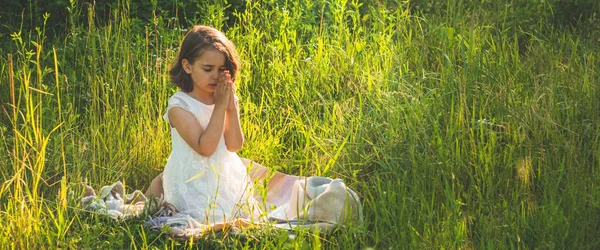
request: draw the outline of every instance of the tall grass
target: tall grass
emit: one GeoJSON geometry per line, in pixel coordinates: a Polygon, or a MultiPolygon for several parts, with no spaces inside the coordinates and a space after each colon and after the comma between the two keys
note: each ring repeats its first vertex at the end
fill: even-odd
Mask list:
{"type": "Polygon", "coordinates": [[[286,173],[341,178],[363,198],[365,225],[345,227],[328,236],[307,232],[252,231],[245,237],[217,235],[195,242],[181,243],[142,228],[140,220],[115,222],[84,212],[79,204],[84,184],[98,187],[121,179],[129,189],[145,189],[153,177],[162,171],[170,149],[169,130],[162,118],[168,97],[177,89],[168,82],[167,70],[174,57],[185,30],[178,26],[179,20],[155,15],[150,23],[141,24],[131,18],[128,1],[119,2],[106,21],[98,25],[93,5],[72,2],[70,24],[64,37],[47,40],[43,22],[39,29],[14,32],[6,53],[0,56],[0,112],[0,163],[3,182],[0,191],[0,220],[5,227],[0,234],[0,245],[12,248],[66,247],[81,248],[164,248],[168,247],[279,248],[371,248],[380,249],[449,248],[567,248],[590,249],[599,248],[600,168],[600,121],[599,32],[584,33],[550,23],[551,4],[537,5],[538,21],[517,22],[521,9],[490,1],[451,1],[438,5],[429,1],[366,3],[357,0],[246,2],[245,8],[230,17],[222,15],[229,5],[221,3],[206,3],[193,21],[222,29],[237,46],[243,63],[238,88],[246,143],[239,155],[286,173]],[[86,13],[88,21],[73,22],[86,13]]]}

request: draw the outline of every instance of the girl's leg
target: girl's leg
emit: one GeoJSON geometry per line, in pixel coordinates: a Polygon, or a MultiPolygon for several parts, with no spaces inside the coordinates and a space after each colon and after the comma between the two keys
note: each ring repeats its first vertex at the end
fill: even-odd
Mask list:
{"type": "Polygon", "coordinates": [[[161,172],[160,174],[153,179],[148,189],[145,194],[145,196],[149,198],[151,197],[162,198],[163,194],[163,180],[162,182],[163,173],[161,172]]]}

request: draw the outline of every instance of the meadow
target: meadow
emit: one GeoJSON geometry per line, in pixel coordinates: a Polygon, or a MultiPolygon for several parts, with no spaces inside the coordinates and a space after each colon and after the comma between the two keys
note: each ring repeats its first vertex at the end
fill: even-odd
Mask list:
{"type": "MultiPolygon", "coordinates": [[[[184,9],[175,3],[170,11],[160,11],[154,0],[148,15],[140,19],[130,1],[118,1],[101,11],[90,1],[66,1],[64,24],[60,30],[50,21],[53,13],[30,18],[28,25],[13,25],[0,35],[0,225],[0,246],[14,249],[66,248],[155,249],[177,248],[420,249],[600,249],[600,3],[593,1],[534,1],[452,0],[444,1],[272,0],[268,1],[197,1],[194,15],[179,17],[184,9]],[[341,178],[362,198],[365,224],[343,227],[328,236],[299,229],[291,236],[285,231],[259,230],[248,232],[246,237],[214,234],[198,241],[179,242],[143,228],[143,218],[117,222],[83,211],[80,202],[85,184],[97,188],[119,180],[130,190],[143,190],[164,167],[171,148],[169,127],[161,118],[176,87],[170,83],[167,74],[185,30],[193,24],[210,25],[222,30],[236,44],[243,65],[237,87],[246,142],[239,155],[284,173],[341,178]],[[576,6],[586,10],[585,15],[573,16],[576,6]]],[[[7,13],[0,13],[0,23],[6,23],[7,13]]]]}

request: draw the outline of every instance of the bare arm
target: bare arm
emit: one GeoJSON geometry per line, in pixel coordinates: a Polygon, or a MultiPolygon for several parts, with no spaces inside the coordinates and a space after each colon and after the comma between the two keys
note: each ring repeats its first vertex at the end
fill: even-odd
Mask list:
{"type": "Polygon", "coordinates": [[[190,147],[199,154],[206,157],[211,156],[215,151],[222,135],[223,135],[226,111],[230,102],[231,90],[231,85],[225,82],[221,81],[217,85],[214,95],[215,106],[205,132],[193,114],[181,108],[175,107],[170,109],[168,113],[169,119],[171,126],[175,128],[179,134],[190,147]]]}
{"type": "Polygon", "coordinates": [[[242,148],[244,141],[244,137],[241,128],[239,116],[239,109],[237,103],[234,99],[232,91],[232,95],[230,98],[230,103],[226,113],[225,122],[225,129],[224,133],[225,141],[228,151],[232,152],[236,152],[242,148]]]}
{"type": "Polygon", "coordinates": [[[179,134],[184,140],[194,151],[203,156],[208,157],[214,153],[219,142],[224,125],[225,113],[225,107],[221,107],[215,106],[215,108],[206,129],[204,131],[193,114],[179,107],[174,107],[169,110],[168,115],[171,126],[175,128],[179,134]]]}

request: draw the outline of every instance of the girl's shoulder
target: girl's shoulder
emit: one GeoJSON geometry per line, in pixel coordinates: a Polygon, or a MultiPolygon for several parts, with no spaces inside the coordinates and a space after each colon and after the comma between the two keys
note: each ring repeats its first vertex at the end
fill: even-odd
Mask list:
{"type": "Polygon", "coordinates": [[[190,101],[191,97],[185,93],[181,91],[179,91],[175,93],[168,99],[167,112],[167,114],[169,110],[174,107],[178,107],[183,109],[189,112],[194,113],[192,109],[194,108],[193,104],[194,103],[190,101]]]}
{"type": "Polygon", "coordinates": [[[211,107],[215,105],[213,104],[206,104],[194,98],[188,94],[182,91],[177,91],[179,92],[174,93],[169,100],[169,102],[172,100],[181,100],[187,103],[192,106],[211,107]]]}
{"type": "Polygon", "coordinates": [[[189,95],[188,95],[184,92],[180,90],[180,91],[175,92],[169,99],[170,100],[176,98],[174,99],[178,98],[185,99],[189,97],[189,95]]]}
{"type": "Polygon", "coordinates": [[[168,122],[169,122],[168,114],[171,109],[175,107],[177,107],[189,112],[190,113],[194,114],[195,117],[199,112],[199,108],[197,104],[195,103],[193,98],[184,92],[182,91],[178,91],[173,94],[168,100],[167,108],[165,114],[164,112],[163,119],[168,122]]]}

